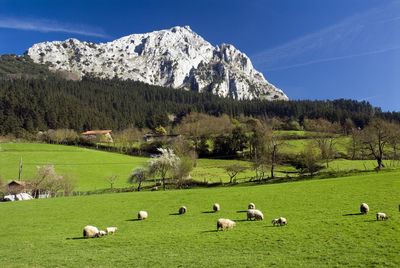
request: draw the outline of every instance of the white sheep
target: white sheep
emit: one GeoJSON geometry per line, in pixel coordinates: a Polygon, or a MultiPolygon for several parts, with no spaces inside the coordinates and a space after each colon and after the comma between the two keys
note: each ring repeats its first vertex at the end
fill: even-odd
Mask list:
{"type": "Polygon", "coordinates": [[[247,220],[254,218],[256,220],[263,220],[264,218],[263,213],[259,210],[253,209],[249,209],[247,212],[247,220]]]}
{"type": "Polygon", "coordinates": [[[139,211],[138,214],[138,219],[141,220],[147,219],[148,215],[149,214],[145,211],[139,211]]]}
{"type": "Polygon", "coordinates": [[[386,220],[389,218],[385,213],[378,212],[376,215],[377,221],[379,221],[379,219],[386,220]]]}
{"type": "Polygon", "coordinates": [[[369,207],[366,203],[362,203],[360,207],[360,212],[363,214],[367,214],[369,211],[369,207]]]}
{"type": "Polygon", "coordinates": [[[220,227],[223,231],[224,230],[235,227],[236,225],[236,223],[235,222],[228,219],[224,219],[220,218],[222,219],[218,219],[217,224],[217,231],[218,231],[220,227]]]}
{"type": "Polygon", "coordinates": [[[92,238],[101,236],[100,235],[99,231],[96,227],[92,226],[85,226],[83,230],[83,236],[87,238],[92,238]]]}
{"type": "Polygon", "coordinates": [[[103,236],[107,235],[107,232],[103,230],[100,230],[99,232],[99,236],[103,236]]]}
{"type": "Polygon", "coordinates": [[[179,209],[179,214],[185,214],[187,212],[187,208],[185,206],[181,206],[179,209]]]}
{"type": "Polygon", "coordinates": [[[220,205],[216,203],[213,205],[213,210],[216,212],[220,211],[220,205]]]}
{"type": "Polygon", "coordinates": [[[281,217],[280,216],[279,221],[280,226],[285,225],[287,225],[288,224],[286,218],[281,217]]]}
{"type": "Polygon", "coordinates": [[[250,203],[249,202],[248,209],[255,209],[255,204],[254,203],[250,203]]]}
{"type": "Polygon", "coordinates": [[[110,234],[114,234],[115,232],[118,228],[116,227],[107,227],[106,230],[107,235],[110,234]]]}
{"type": "Polygon", "coordinates": [[[272,223],[274,227],[276,225],[279,224],[279,219],[273,219],[271,223],[272,223]]]}

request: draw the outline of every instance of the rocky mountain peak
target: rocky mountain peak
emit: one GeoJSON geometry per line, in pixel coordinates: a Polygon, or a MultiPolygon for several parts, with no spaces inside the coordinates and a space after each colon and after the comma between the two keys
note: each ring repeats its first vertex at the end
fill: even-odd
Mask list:
{"type": "Polygon", "coordinates": [[[27,50],[27,54],[37,63],[48,63],[53,70],[63,70],[71,72],[79,76],[89,75],[105,78],[115,78],[137,80],[151,84],[189,90],[210,91],[221,96],[232,96],[238,99],[252,99],[256,98],[271,99],[288,99],[284,93],[266,81],[263,75],[255,70],[249,58],[230,44],[223,44],[215,47],[205,40],[188,26],[177,26],[170,29],[141,34],[134,34],[120,38],[111,42],[96,44],[89,41],[83,42],[73,38],[62,41],[47,42],[36,44],[27,50]]]}

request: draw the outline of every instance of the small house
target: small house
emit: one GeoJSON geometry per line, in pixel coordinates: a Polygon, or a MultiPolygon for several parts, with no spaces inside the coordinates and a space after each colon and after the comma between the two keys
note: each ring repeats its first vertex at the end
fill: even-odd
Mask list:
{"type": "Polygon", "coordinates": [[[29,185],[29,183],[22,181],[13,180],[6,185],[7,187],[6,191],[12,194],[16,194],[21,193],[26,191],[29,185]]]}
{"type": "Polygon", "coordinates": [[[89,139],[93,140],[97,139],[102,142],[112,143],[113,141],[113,139],[111,135],[112,130],[90,130],[92,131],[87,131],[82,133],[82,135],[87,137],[89,139]]]}

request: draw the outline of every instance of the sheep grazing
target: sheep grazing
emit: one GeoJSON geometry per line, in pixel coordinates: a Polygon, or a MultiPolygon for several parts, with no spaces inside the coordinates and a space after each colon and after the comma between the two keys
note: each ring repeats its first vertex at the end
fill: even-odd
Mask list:
{"type": "Polygon", "coordinates": [[[360,212],[363,214],[367,214],[369,211],[369,207],[366,203],[362,203],[360,207],[360,212]]]}
{"type": "Polygon", "coordinates": [[[103,236],[107,235],[107,232],[103,230],[100,230],[99,232],[99,236],[103,236]]]}
{"type": "Polygon", "coordinates": [[[280,224],[280,223],[279,219],[273,219],[271,223],[274,225],[272,226],[278,225],[276,224],[280,224]]]}
{"type": "Polygon", "coordinates": [[[236,223],[235,222],[228,219],[218,219],[217,224],[217,231],[218,231],[220,227],[222,231],[223,230],[226,230],[232,228],[236,226],[236,223]]]}
{"type": "Polygon", "coordinates": [[[220,205],[216,203],[213,205],[213,210],[216,212],[220,211],[220,205]]]}
{"type": "Polygon", "coordinates": [[[90,238],[99,237],[100,235],[99,231],[96,227],[92,226],[85,226],[83,230],[83,236],[86,238],[90,238]]]}
{"type": "Polygon", "coordinates": [[[179,214],[185,214],[187,212],[187,208],[185,206],[181,206],[179,209],[179,214]]]}
{"type": "Polygon", "coordinates": [[[249,203],[248,207],[249,211],[251,209],[255,209],[255,204],[253,203],[249,203]]]}
{"type": "Polygon", "coordinates": [[[380,212],[376,214],[376,218],[378,222],[380,219],[385,220],[387,220],[389,217],[384,213],[383,213],[380,212]]]}
{"type": "Polygon", "coordinates": [[[285,225],[287,225],[288,224],[286,218],[281,217],[278,219],[279,221],[280,226],[285,225]]]}
{"type": "Polygon", "coordinates": [[[157,186],[153,186],[155,187],[152,187],[151,191],[158,191],[158,187],[157,186]]]}
{"type": "Polygon", "coordinates": [[[118,228],[116,227],[107,227],[106,230],[107,235],[110,234],[114,234],[115,232],[118,228]]]}
{"type": "Polygon", "coordinates": [[[149,214],[145,211],[139,211],[138,215],[138,219],[141,220],[147,219],[148,215],[149,214]]]}
{"type": "Polygon", "coordinates": [[[272,220],[273,227],[274,226],[279,224],[279,226],[286,225],[287,225],[287,220],[285,218],[282,217],[272,220]]]}
{"type": "Polygon", "coordinates": [[[253,209],[249,209],[247,212],[247,220],[254,218],[256,220],[263,220],[264,218],[263,213],[259,210],[253,209]]]}

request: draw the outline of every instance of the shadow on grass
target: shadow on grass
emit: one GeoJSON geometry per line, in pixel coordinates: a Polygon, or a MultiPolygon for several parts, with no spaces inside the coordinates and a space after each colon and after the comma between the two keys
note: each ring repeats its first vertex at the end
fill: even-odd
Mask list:
{"type": "Polygon", "coordinates": [[[139,219],[128,219],[125,221],[142,221],[139,219]]]}
{"type": "Polygon", "coordinates": [[[206,231],[202,231],[201,233],[209,233],[218,232],[218,230],[210,230],[206,231]]]}
{"type": "Polygon", "coordinates": [[[171,213],[168,215],[182,215],[179,213],[171,213]]]}
{"type": "Polygon", "coordinates": [[[239,222],[245,222],[249,220],[243,219],[236,219],[238,220],[234,220],[232,221],[239,222]]]}
{"type": "Polygon", "coordinates": [[[240,211],[236,211],[236,213],[243,213],[247,212],[247,210],[244,210],[240,211]]]}
{"type": "Polygon", "coordinates": [[[71,238],[66,238],[66,240],[75,240],[86,239],[88,238],[82,237],[73,237],[71,238]]]}
{"type": "Polygon", "coordinates": [[[364,215],[363,213],[350,213],[346,214],[341,215],[343,216],[351,216],[364,215]]]}
{"type": "Polygon", "coordinates": [[[216,213],[216,211],[204,211],[200,213],[207,213],[205,214],[210,213],[216,213]]]}

